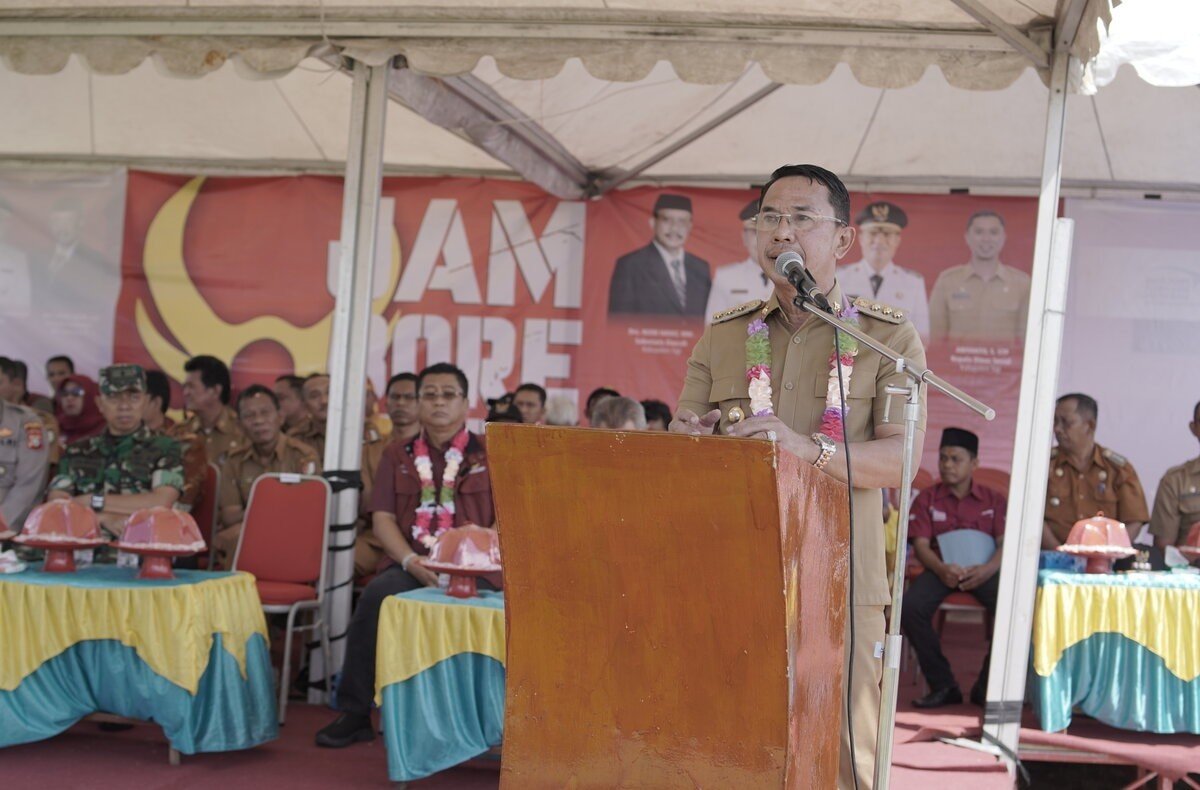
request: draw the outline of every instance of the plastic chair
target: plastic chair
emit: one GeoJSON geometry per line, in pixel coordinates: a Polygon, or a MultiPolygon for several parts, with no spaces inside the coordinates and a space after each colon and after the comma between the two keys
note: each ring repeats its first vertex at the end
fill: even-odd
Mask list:
{"type": "Polygon", "coordinates": [[[209,548],[208,556],[199,558],[198,566],[203,569],[215,568],[215,548],[213,544],[213,537],[216,532],[218,513],[218,502],[221,478],[220,470],[214,463],[208,463],[200,494],[192,508],[191,514],[196,521],[202,536],[209,548]]]}
{"type": "Polygon", "coordinates": [[[1010,473],[997,469],[980,467],[974,472],[973,477],[974,482],[1003,494],[1007,497],[1010,484],[1010,473]]]}
{"type": "Polygon", "coordinates": [[[279,722],[284,724],[289,689],[292,631],[312,630],[318,634],[323,654],[326,688],[329,684],[331,665],[328,625],[323,615],[330,513],[332,494],[329,483],[322,477],[293,474],[264,474],[257,479],[252,487],[232,568],[253,574],[264,611],[268,613],[287,613],[287,619],[280,685],[279,722]],[[296,614],[303,610],[312,611],[312,622],[305,626],[295,626],[296,614]]]}
{"type": "Polygon", "coordinates": [[[919,492],[928,488],[935,484],[936,480],[935,476],[924,468],[918,470],[913,482],[912,487],[914,495],[919,492]]]}

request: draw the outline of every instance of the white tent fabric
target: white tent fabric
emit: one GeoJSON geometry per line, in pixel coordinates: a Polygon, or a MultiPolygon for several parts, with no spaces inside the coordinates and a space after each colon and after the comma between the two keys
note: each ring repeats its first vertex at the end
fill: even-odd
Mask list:
{"type": "Polygon", "coordinates": [[[1200,5],[1192,0],[1135,0],[1114,9],[1107,35],[1102,32],[1100,49],[1094,61],[1088,65],[1089,76],[1096,86],[1105,86],[1113,80],[1119,67],[1126,63],[1132,64],[1141,78],[1151,84],[1161,86],[1191,86],[1200,84],[1200,5]]]}
{"type": "MultiPolygon", "coordinates": [[[[749,184],[785,161],[818,161],[841,173],[854,188],[900,191],[970,188],[977,191],[1032,193],[1041,165],[1042,139],[1031,132],[1045,123],[1045,87],[1031,68],[1003,91],[981,92],[953,89],[937,69],[929,69],[916,84],[896,91],[864,87],[843,64],[821,85],[785,85],[747,110],[648,169],[642,178],[667,183],[749,184]]],[[[93,75],[75,58],[60,73],[29,77],[0,69],[0,102],[23,112],[0,115],[0,158],[23,163],[102,161],[156,169],[309,172],[340,172],[345,158],[351,79],[322,60],[310,59],[277,80],[245,80],[228,64],[200,80],[175,80],[147,62],[120,76],[93,75]]],[[[686,84],[665,61],[636,83],[616,83],[592,77],[576,59],[550,80],[522,81],[503,76],[491,59],[484,59],[473,75],[556,139],[588,172],[617,174],[654,155],[770,83],[760,68],[749,68],[736,82],[712,86],[686,84]]],[[[1150,87],[1127,68],[1095,96],[1070,96],[1064,176],[1070,195],[1101,195],[1118,190],[1200,197],[1200,161],[1177,154],[1189,148],[1191,131],[1200,127],[1200,91],[1150,87]]],[[[439,127],[394,101],[389,110],[385,161],[391,173],[517,176],[513,169],[473,145],[460,134],[439,127]]]]}
{"type": "MultiPolygon", "coordinates": [[[[591,75],[611,81],[642,80],[660,60],[669,60],[684,80],[697,83],[729,83],[753,61],[775,82],[813,84],[824,81],[838,62],[848,63],[858,80],[872,87],[900,87],[917,81],[929,65],[938,65],[952,85],[995,90],[1011,83],[1027,67],[1029,52],[1040,52],[1042,68],[1057,7],[1055,0],[762,0],[749,8],[740,0],[543,0],[516,7],[494,0],[451,0],[435,6],[412,2],[367,3],[284,0],[230,5],[222,0],[173,0],[169,2],[112,4],[82,0],[25,0],[0,14],[0,54],[15,72],[51,74],[65,68],[71,54],[80,54],[96,73],[125,73],[152,56],[173,74],[207,74],[234,58],[249,71],[272,75],[292,70],[307,56],[334,49],[373,64],[401,54],[417,72],[441,76],[470,73],[484,56],[494,57],[502,74],[519,79],[546,79],[558,73],[567,60],[579,56],[591,75]],[[996,36],[999,27],[1012,42],[996,36]]],[[[1098,47],[1096,20],[1108,21],[1109,0],[1087,0],[1072,52],[1086,62],[1098,47]]]]}

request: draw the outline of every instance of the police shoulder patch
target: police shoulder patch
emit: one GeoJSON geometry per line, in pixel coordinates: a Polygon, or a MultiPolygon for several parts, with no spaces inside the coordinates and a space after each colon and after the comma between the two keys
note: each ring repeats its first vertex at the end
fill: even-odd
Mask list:
{"type": "Polygon", "coordinates": [[[715,325],[746,314],[758,309],[765,303],[762,299],[757,299],[717,313],[712,316],[712,323],[715,325]]]}
{"type": "Polygon", "coordinates": [[[1126,466],[1128,462],[1125,457],[1106,448],[1103,452],[1103,457],[1112,462],[1115,466],[1120,467],[1126,466]]]}
{"type": "Polygon", "coordinates": [[[871,300],[860,296],[854,300],[853,304],[859,310],[860,314],[864,314],[885,322],[899,324],[906,322],[906,314],[902,309],[871,300]]]}

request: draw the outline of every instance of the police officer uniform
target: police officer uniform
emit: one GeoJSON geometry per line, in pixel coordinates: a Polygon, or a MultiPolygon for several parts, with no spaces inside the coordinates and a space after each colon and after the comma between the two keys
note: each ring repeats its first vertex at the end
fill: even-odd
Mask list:
{"type": "Polygon", "coordinates": [[[1200,458],[1196,458],[1168,470],[1163,477],[1157,491],[1151,516],[1149,530],[1158,540],[1158,545],[1181,545],[1186,539],[1193,525],[1200,523],[1200,458]]]}
{"type": "Polygon", "coordinates": [[[932,340],[1023,340],[1025,336],[1031,281],[1030,275],[999,262],[995,271],[986,278],[969,264],[952,267],[942,272],[935,283],[930,299],[930,331],[932,340]]]}
{"type": "MultiPolygon", "coordinates": [[[[862,297],[871,301],[889,305],[902,309],[910,322],[917,330],[922,339],[928,340],[930,331],[929,304],[923,275],[901,267],[890,260],[879,273],[866,260],[839,266],[836,279],[850,298],[862,297]]],[[[854,223],[862,228],[880,224],[900,232],[907,224],[907,214],[897,205],[883,200],[867,205],[857,216],[854,223]]]]}
{"type": "Polygon", "coordinates": [[[1045,518],[1055,538],[1061,543],[1065,543],[1072,527],[1077,521],[1095,516],[1098,512],[1127,524],[1144,523],[1149,520],[1144,492],[1136,472],[1126,458],[1095,443],[1091,457],[1083,469],[1076,468],[1066,453],[1060,452],[1057,447],[1052,450],[1047,491],[1045,518]]]}
{"type": "Polygon", "coordinates": [[[0,400],[0,514],[10,530],[16,531],[20,529],[28,513],[40,499],[46,480],[49,465],[50,439],[43,424],[33,409],[0,400]]]}
{"type": "MultiPolygon", "coordinates": [[[[803,437],[819,431],[826,400],[834,335],[832,327],[811,317],[796,329],[787,324],[776,293],[765,302],[756,300],[716,315],[693,349],[678,406],[702,415],[718,407],[722,415],[716,431],[721,434],[750,411],[746,364],[747,325],[760,316],[768,325],[771,350],[772,396],[775,415],[803,437]]],[[[852,490],[855,517],[852,539],[854,598],[851,604],[855,633],[854,653],[846,658],[853,663],[853,688],[849,694],[860,790],[869,790],[873,770],[882,672],[881,662],[874,657],[874,644],[883,640],[885,628],[884,607],[891,601],[885,562],[881,490],[858,488],[852,490]]],[[[903,385],[906,378],[869,349],[862,349],[855,359],[847,395],[846,437],[851,443],[872,440],[885,415],[885,388],[890,384],[903,385]]],[[[863,331],[918,363],[924,365],[924,349],[904,310],[861,298],[855,301],[863,331]]],[[[848,729],[843,721],[841,788],[853,787],[848,748],[848,729]]],[[[889,421],[896,425],[903,419],[903,398],[895,398],[889,421]]],[[[842,289],[836,285],[829,295],[831,304],[843,304],[842,289]]],[[[922,394],[919,428],[924,429],[926,409],[922,394]]]]}

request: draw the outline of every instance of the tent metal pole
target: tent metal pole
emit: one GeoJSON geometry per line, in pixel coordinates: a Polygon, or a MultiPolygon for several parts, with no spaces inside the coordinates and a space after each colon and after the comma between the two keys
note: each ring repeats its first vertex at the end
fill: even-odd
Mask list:
{"type": "MultiPolygon", "coordinates": [[[[361,468],[369,320],[382,175],[389,65],[371,66],[355,61],[348,150],[344,182],[340,260],[329,359],[330,385],[324,469],[354,476],[361,468]]],[[[340,670],[345,652],[345,639],[350,619],[354,562],[355,524],[359,506],[359,488],[351,486],[338,490],[337,480],[332,480],[335,488],[329,549],[324,616],[330,630],[333,668],[340,670]]],[[[312,651],[310,679],[321,681],[324,671],[321,651],[312,651]]],[[[312,689],[308,700],[315,704],[325,701],[322,692],[312,689]]]]}
{"type": "Polygon", "coordinates": [[[1031,639],[1049,463],[1049,445],[1057,385],[1070,259],[1071,221],[1058,219],[1068,80],[1071,69],[1077,64],[1060,38],[1053,53],[1030,298],[1009,495],[1006,538],[1004,543],[984,721],[984,741],[999,745],[1010,772],[1014,773],[1031,639]]]}

